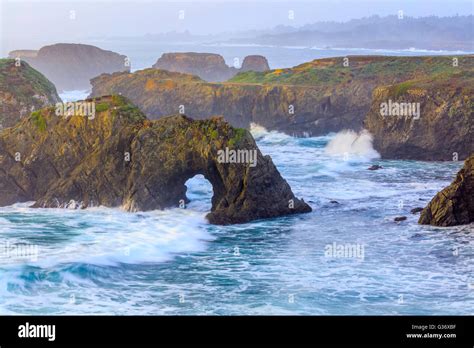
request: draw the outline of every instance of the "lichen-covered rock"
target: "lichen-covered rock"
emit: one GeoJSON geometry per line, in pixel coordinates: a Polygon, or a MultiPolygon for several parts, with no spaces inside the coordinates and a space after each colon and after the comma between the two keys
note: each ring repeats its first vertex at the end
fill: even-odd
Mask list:
{"type": "Polygon", "coordinates": [[[17,123],[21,119],[33,111],[55,103],[59,102],[60,98],[57,93],[55,86],[40,73],[31,67],[25,62],[20,62],[19,67],[13,59],[0,59],[0,129],[10,127],[17,123]]]}
{"type": "Polygon", "coordinates": [[[463,167],[458,173],[454,181],[447,187],[440,191],[422,211],[418,222],[421,224],[428,224],[438,226],[451,226],[467,224],[474,222],[474,152],[465,162],[463,167]]]}
{"type": "Polygon", "coordinates": [[[373,136],[374,148],[380,153],[383,158],[392,159],[435,160],[443,161],[464,160],[474,151],[474,70],[458,72],[455,67],[448,73],[403,82],[403,83],[375,88],[373,95],[372,106],[365,119],[365,127],[373,136]]]}
{"type": "Polygon", "coordinates": [[[20,58],[26,61],[34,68],[46,76],[56,87],[59,91],[70,90],[85,90],[90,89],[90,79],[103,73],[112,73],[118,71],[130,71],[130,63],[125,56],[111,51],[103,50],[95,46],[80,44],[66,44],[62,43],[42,47],[35,55],[33,50],[19,50],[10,52],[9,56],[12,58],[20,58]]]}
{"type": "Polygon", "coordinates": [[[175,207],[187,201],[185,181],[198,174],[203,174],[213,186],[212,210],[207,217],[211,223],[220,224],[241,223],[257,219],[311,211],[310,207],[303,201],[296,198],[287,183],[280,175],[269,156],[263,157],[249,131],[233,128],[221,118],[196,121],[182,115],[170,116],[154,121],[147,120],[143,114],[123,97],[112,96],[84,101],[94,103],[96,111],[94,117],[74,116],[67,117],[56,116],[54,107],[37,111],[14,127],[4,130],[0,135],[0,206],[27,201],[36,201],[35,207],[52,207],[75,208],[101,205],[112,207],[120,206],[129,211],[142,211],[175,207]],[[221,156],[223,152],[234,156],[221,156]]]}

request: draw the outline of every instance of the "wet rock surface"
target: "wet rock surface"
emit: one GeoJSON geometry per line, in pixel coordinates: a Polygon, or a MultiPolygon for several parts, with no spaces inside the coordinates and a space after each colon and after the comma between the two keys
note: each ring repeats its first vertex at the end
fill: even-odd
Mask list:
{"type": "Polygon", "coordinates": [[[472,154],[465,162],[463,167],[458,173],[452,183],[437,194],[424,209],[421,213],[418,223],[422,224],[427,224],[437,226],[453,226],[467,224],[474,222],[474,154],[472,154]]]}

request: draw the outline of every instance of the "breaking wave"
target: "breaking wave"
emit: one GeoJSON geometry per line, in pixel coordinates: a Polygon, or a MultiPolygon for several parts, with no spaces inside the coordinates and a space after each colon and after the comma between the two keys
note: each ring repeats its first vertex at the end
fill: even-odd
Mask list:
{"type": "Polygon", "coordinates": [[[326,154],[333,155],[341,155],[350,159],[354,158],[370,160],[373,159],[380,158],[379,154],[373,147],[373,137],[366,129],[358,133],[350,130],[345,130],[336,134],[332,140],[331,139],[325,148],[326,154]]]}

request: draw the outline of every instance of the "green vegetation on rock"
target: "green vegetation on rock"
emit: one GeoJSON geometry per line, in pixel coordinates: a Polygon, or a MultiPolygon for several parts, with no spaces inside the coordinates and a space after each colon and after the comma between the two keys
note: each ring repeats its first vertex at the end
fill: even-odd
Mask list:
{"type": "Polygon", "coordinates": [[[45,131],[46,129],[46,121],[43,116],[40,109],[31,113],[31,119],[35,126],[41,131],[45,131]]]}
{"type": "Polygon", "coordinates": [[[109,108],[109,107],[108,103],[101,103],[97,104],[95,109],[97,113],[98,112],[103,112],[108,110],[109,108]]]}
{"type": "Polygon", "coordinates": [[[0,104],[2,108],[2,113],[0,117],[0,127],[10,127],[16,124],[21,118],[29,116],[29,111],[42,108],[46,106],[60,102],[55,86],[40,73],[31,67],[28,63],[21,61],[19,66],[16,65],[14,59],[0,59],[0,104]]]}

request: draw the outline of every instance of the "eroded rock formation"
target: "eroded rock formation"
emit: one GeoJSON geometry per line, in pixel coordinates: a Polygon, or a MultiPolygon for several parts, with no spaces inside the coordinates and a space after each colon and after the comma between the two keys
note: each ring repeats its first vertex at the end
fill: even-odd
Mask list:
{"type": "Polygon", "coordinates": [[[22,62],[18,65],[13,59],[0,59],[0,130],[4,128],[13,126],[22,118],[28,115],[35,110],[56,103],[60,101],[55,86],[40,73],[29,66],[27,62],[22,62]]]}
{"type": "Polygon", "coordinates": [[[245,57],[240,69],[233,67],[229,67],[225,62],[224,58],[220,54],[206,53],[185,52],[181,53],[166,53],[161,56],[153,66],[153,68],[165,70],[173,72],[180,72],[195,75],[208,82],[219,82],[226,81],[240,72],[252,71],[261,72],[269,69],[268,61],[265,57],[258,55],[253,55],[245,57]]]}
{"type": "Polygon", "coordinates": [[[467,224],[474,222],[474,152],[465,162],[463,167],[458,173],[454,181],[447,187],[438,193],[424,209],[421,213],[419,220],[419,224],[428,224],[438,226],[451,226],[467,224]]]}
{"type": "Polygon", "coordinates": [[[31,66],[39,71],[47,77],[56,87],[59,91],[70,90],[85,90],[90,88],[90,79],[103,73],[110,73],[118,71],[130,71],[130,65],[125,56],[111,51],[103,50],[95,46],[80,44],[66,44],[62,43],[43,47],[35,53],[30,50],[19,50],[10,52],[10,58],[20,58],[28,62],[31,66]]]}
{"type": "Polygon", "coordinates": [[[164,53],[152,67],[156,69],[161,69],[173,72],[180,72],[195,75],[206,81],[224,81],[232,77],[237,73],[237,69],[228,66],[225,62],[224,58],[219,54],[205,53],[186,52],[184,53],[164,53]]]}
{"type": "Polygon", "coordinates": [[[154,121],[147,120],[140,110],[121,97],[112,96],[84,102],[94,102],[96,109],[95,117],[73,116],[69,117],[57,116],[53,107],[37,111],[14,127],[0,132],[0,206],[9,205],[16,202],[35,201],[35,207],[52,207],[75,208],[101,205],[111,207],[120,206],[129,211],[142,211],[179,206],[180,202],[187,200],[185,182],[197,174],[203,174],[213,186],[212,209],[207,217],[211,223],[220,224],[241,223],[257,219],[312,211],[308,205],[295,197],[286,181],[282,178],[269,156],[263,157],[249,131],[233,128],[221,118],[196,121],[181,115],[167,117],[154,121]],[[219,157],[219,150],[230,151],[246,156],[253,152],[255,161],[251,162],[226,160],[219,157]]]}
{"type": "Polygon", "coordinates": [[[265,71],[270,70],[270,68],[267,60],[264,56],[258,55],[251,55],[245,57],[239,72],[245,72],[250,71],[261,72],[265,71]]]}

